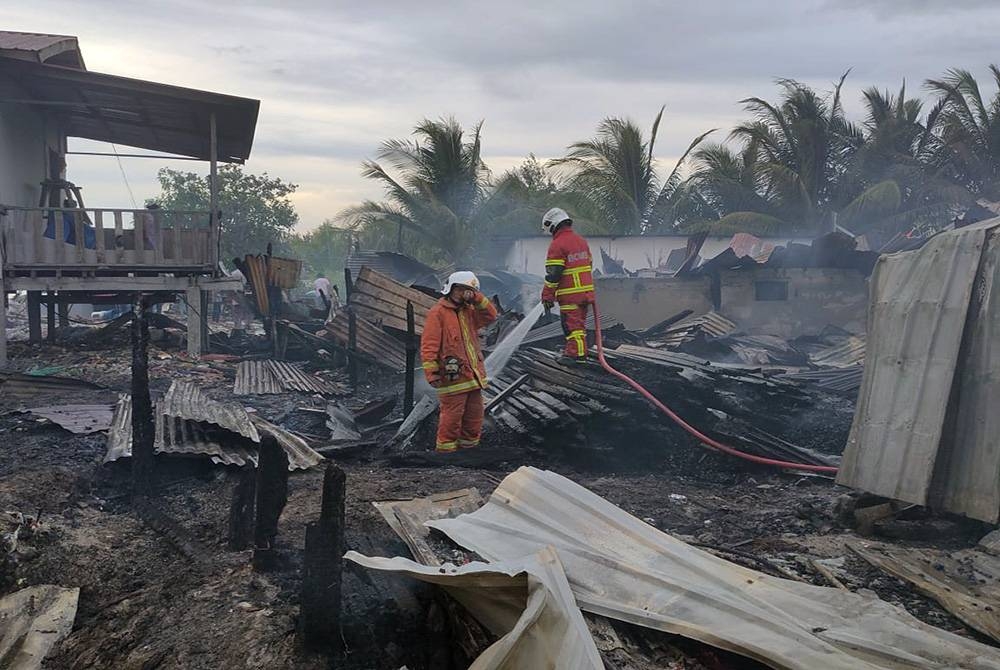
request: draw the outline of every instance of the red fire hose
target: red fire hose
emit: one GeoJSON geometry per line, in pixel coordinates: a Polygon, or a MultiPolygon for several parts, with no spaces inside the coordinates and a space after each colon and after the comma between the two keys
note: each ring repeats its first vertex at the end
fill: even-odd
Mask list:
{"type": "Polygon", "coordinates": [[[736,457],[755,463],[774,467],[831,474],[836,474],[839,468],[832,466],[804,464],[777,460],[758,456],[746,453],[721,443],[704,434],[686,422],[678,415],[654,396],[637,382],[611,366],[605,358],[603,348],[600,315],[597,305],[593,303],[597,354],[601,366],[609,373],[628,384],[642,395],[683,429],[702,443],[711,448],[736,457]]]}

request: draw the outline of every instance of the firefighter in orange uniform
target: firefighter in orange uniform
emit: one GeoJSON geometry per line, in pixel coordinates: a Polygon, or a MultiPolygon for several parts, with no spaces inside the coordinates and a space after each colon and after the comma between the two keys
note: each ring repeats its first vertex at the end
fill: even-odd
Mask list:
{"type": "Polygon", "coordinates": [[[437,389],[440,405],[436,452],[452,453],[460,448],[473,448],[479,444],[484,415],[482,392],[488,383],[478,332],[497,318],[497,309],[479,290],[480,282],[473,272],[462,271],[451,274],[443,291],[444,297],[428,312],[421,339],[421,361],[427,381],[437,389]]]}
{"type": "Polygon", "coordinates": [[[555,302],[559,304],[562,324],[566,339],[564,354],[559,360],[563,363],[585,363],[587,359],[586,322],[588,307],[595,299],[592,271],[592,257],[587,241],[572,230],[572,220],[566,212],[559,208],[552,208],[543,216],[542,229],[553,237],[549,247],[545,264],[545,280],[541,299],[547,309],[551,309],[555,302]]]}

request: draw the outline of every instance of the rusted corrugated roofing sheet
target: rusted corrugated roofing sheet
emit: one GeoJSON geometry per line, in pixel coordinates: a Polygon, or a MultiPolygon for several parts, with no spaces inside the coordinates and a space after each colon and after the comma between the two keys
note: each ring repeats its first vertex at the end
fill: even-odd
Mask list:
{"type": "Polygon", "coordinates": [[[524,466],[504,479],[485,505],[476,512],[451,519],[432,520],[425,523],[490,562],[509,562],[552,547],[562,564],[577,605],[587,612],[686,637],[734,652],[782,670],[896,670],[916,667],[967,669],[1000,668],[1000,653],[994,648],[923,623],[901,609],[868,595],[778,578],[731,563],[662,532],[561,475],[524,466]]]}
{"type": "Polygon", "coordinates": [[[275,394],[291,391],[332,395],[337,391],[325,381],[313,375],[307,374],[296,366],[286,362],[270,360],[252,360],[241,362],[238,367],[234,387],[234,395],[267,394],[275,394]]]}
{"type": "Polygon", "coordinates": [[[853,424],[837,483],[895,499],[939,508],[996,523],[1000,514],[1000,413],[1000,361],[997,356],[995,324],[1000,322],[1000,245],[996,232],[1000,218],[934,236],[919,250],[881,256],[872,277],[867,339],[869,351],[853,424]],[[947,413],[955,412],[954,433],[945,433],[947,413]]]}
{"type": "Polygon", "coordinates": [[[103,405],[67,405],[33,408],[26,410],[33,414],[46,419],[75,434],[87,434],[107,430],[111,427],[114,410],[114,405],[101,404],[103,405]]]}

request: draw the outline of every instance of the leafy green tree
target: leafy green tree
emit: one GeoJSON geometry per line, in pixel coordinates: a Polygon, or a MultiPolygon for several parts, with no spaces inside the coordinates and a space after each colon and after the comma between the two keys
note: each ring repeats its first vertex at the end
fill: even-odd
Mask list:
{"type": "Polygon", "coordinates": [[[384,185],[386,199],[382,202],[368,201],[339,213],[337,220],[351,227],[364,229],[383,243],[398,237],[398,231],[408,231],[403,249],[428,261],[458,262],[468,257],[479,234],[485,227],[483,203],[488,199],[489,173],[481,158],[481,123],[474,125],[469,137],[454,118],[447,118],[437,121],[423,120],[414,129],[415,140],[395,139],[384,142],[376,154],[380,162],[365,161],[361,175],[384,185]]]}
{"type": "MultiPolygon", "coordinates": [[[[265,252],[268,243],[273,243],[278,251],[298,221],[298,216],[290,198],[298,186],[265,173],[258,175],[246,173],[240,165],[228,164],[218,169],[222,259],[265,252]]],[[[158,172],[161,194],[155,201],[165,209],[209,211],[210,207],[209,177],[190,172],[161,168],[158,172]]]]}
{"type": "Polygon", "coordinates": [[[306,267],[305,277],[309,279],[321,275],[325,276],[340,286],[347,258],[350,253],[354,232],[337,226],[333,221],[328,219],[318,227],[305,233],[294,233],[289,236],[286,243],[291,256],[303,260],[306,267]]]}
{"type": "Polygon", "coordinates": [[[661,108],[654,120],[648,139],[640,128],[631,120],[619,118],[607,118],[598,125],[596,138],[570,145],[566,156],[553,161],[552,165],[565,171],[567,175],[567,187],[589,201],[595,211],[599,212],[607,232],[613,234],[641,234],[673,226],[684,195],[679,169],[688,155],[711,131],[702,134],[693,141],[667,176],[663,179],[657,174],[654,155],[656,139],[664,108],[661,108]]]}

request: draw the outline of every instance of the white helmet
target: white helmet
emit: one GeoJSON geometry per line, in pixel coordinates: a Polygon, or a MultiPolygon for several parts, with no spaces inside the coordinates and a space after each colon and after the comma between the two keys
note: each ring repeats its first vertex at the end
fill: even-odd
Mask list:
{"type": "Polygon", "coordinates": [[[554,207],[547,211],[543,217],[542,222],[542,227],[543,231],[549,234],[554,234],[556,227],[560,224],[567,221],[573,223],[567,212],[560,208],[554,207]]]}
{"type": "Polygon", "coordinates": [[[479,290],[480,282],[474,273],[470,271],[456,271],[450,275],[442,292],[445,295],[449,294],[453,286],[458,285],[466,286],[475,290],[479,290]]]}

